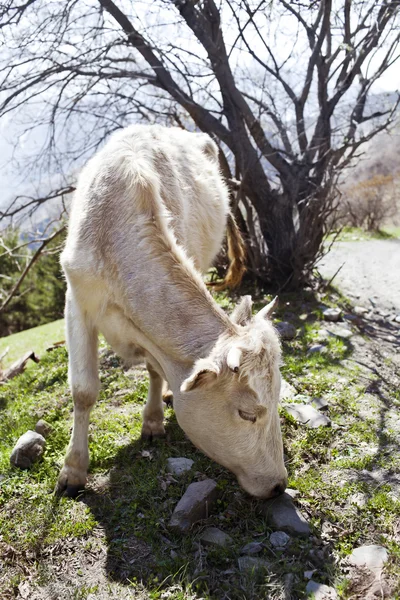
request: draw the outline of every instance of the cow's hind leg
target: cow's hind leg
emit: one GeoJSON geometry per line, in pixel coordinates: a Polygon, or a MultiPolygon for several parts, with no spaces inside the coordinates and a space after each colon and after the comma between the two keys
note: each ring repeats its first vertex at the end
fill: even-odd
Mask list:
{"type": "Polygon", "coordinates": [[[65,493],[71,497],[75,497],[85,486],[89,462],[88,439],[89,418],[91,409],[97,398],[99,387],[98,368],[97,364],[98,358],[97,330],[80,308],[74,299],[71,290],[68,290],[66,305],[66,329],[69,354],[69,379],[74,405],[74,418],[72,434],[66,455],[64,465],[60,473],[57,486],[57,493],[65,493]]]}
{"type": "Polygon", "coordinates": [[[164,415],[162,401],[163,386],[164,384],[163,378],[156,372],[150,363],[146,363],[150,379],[148,396],[143,413],[142,439],[149,440],[158,437],[165,437],[165,429],[163,423],[164,415]]]}

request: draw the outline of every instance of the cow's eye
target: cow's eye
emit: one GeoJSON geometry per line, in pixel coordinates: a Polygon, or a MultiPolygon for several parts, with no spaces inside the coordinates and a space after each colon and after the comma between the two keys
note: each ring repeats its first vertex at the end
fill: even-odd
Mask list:
{"type": "Polygon", "coordinates": [[[257,419],[256,415],[239,410],[239,416],[244,420],[251,421],[249,422],[255,423],[257,419]]]}

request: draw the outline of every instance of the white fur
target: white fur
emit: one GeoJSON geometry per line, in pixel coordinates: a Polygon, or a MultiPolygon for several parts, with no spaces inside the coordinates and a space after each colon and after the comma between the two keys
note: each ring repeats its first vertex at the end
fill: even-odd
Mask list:
{"type": "Polygon", "coordinates": [[[241,319],[229,318],[214,301],[204,285],[200,273],[208,268],[222,244],[228,211],[228,193],[218,169],[217,147],[207,135],[154,126],[132,126],[113,135],[109,142],[88,164],[81,175],[73,203],[67,242],[61,260],[68,284],[66,314],[71,386],[75,407],[74,429],[59,483],[60,487],[84,485],[88,466],[87,437],[88,415],[98,393],[96,332],[101,332],[118,354],[128,361],[146,360],[150,376],[149,396],[143,415],[143,434],[163,435],[162,388],[165,379],[173,393],[175,410],[178,421],[191,440],[208,455],[234,472],[245,489],[254,495],[267,497],[275,486],[286,481],[278,414],[280,346],[269,319],[251,318],[248,298],[239,312],[241,319]],[[234,359],[234,373],[227,365],[228,352],[234,359]],[[239,413],[257,417],[256,423],[241,418],[239,413]]]}

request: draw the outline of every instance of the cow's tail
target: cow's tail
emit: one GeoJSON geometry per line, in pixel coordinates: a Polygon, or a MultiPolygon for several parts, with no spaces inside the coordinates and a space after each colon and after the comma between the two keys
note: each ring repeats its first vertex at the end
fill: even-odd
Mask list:
{"type": "Polygon", "coordinates": [[[224,279],[220,281],[210,283],[210,287],[217,291],[229,288],[236,288],[241,282],[246,269],[245,263],[246,261],[246,253],[244,241],[236,222],[231,212],[229,212],[227,220],[227,243],[228,257],[230,262],[229,267],[224,279]]]}

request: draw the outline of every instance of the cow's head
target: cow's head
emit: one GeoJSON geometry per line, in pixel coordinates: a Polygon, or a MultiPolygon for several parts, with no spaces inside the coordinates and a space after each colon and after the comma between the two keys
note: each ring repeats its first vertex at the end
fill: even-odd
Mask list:
{"type": "Polygon", "coordinates": [[[284,465],[282,441],[278,411],[280,388],[280,374],[279,370],[281,354],[279,340],[270,320],[270,315],[275,307],[275,301],[265,307],[253,318],[251,309],[252,303],[250,296],[246,296],[231,314],[231,329],[219,337],[209,356],[197,361],[190,376],[182,383],[178,401],[175,406],[178,421],[193,443],[207,455],[233,472],[244,489],[252,495],[263,498],[272,497],[283,492],[287,483],[287,473],[284,465]]]}

